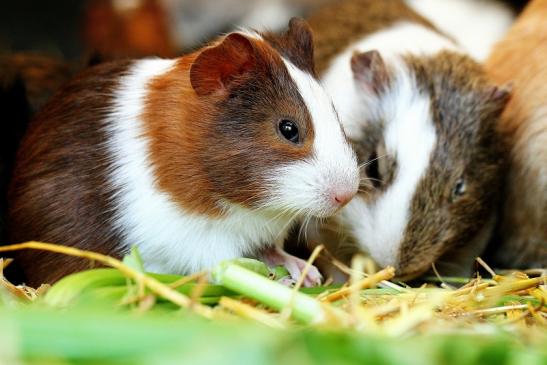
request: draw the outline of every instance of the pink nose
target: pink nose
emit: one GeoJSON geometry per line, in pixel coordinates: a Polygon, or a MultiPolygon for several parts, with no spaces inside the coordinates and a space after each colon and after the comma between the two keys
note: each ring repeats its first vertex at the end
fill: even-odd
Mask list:
{"type": "Polygon", "coordinates": [[[356,193],[357,192],[351,191],[338,191],[333,194],[334,203],[339,206],[342,207],[346,205],[352,199],[356,193]]]}

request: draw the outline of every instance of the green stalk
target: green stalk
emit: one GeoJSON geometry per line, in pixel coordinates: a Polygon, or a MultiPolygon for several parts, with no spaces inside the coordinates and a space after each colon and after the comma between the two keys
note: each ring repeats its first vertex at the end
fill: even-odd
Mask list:
{"type": "Polygon", "coordinates": [[[236,292],[265,304],[274,309],[280,311],[289,305],[292,300],[293,306],[291,315],[297,320],[306,324],[324,322],[327,318],[327,314],[320,302],[309,296],[303,293],[295,292],[289,288],[256,273],[231,262],[227,262],[217,266],[213,272],[213,276],[215,280],[225,287],[236,292]]]}

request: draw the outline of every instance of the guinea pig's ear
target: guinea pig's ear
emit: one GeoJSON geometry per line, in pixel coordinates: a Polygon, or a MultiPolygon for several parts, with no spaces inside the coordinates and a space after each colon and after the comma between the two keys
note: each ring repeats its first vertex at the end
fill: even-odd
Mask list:
{"type": "Polygon", "coordinates": [[[196,93],[200,96],[210,95],[217,92],[228,90],[233,82],[254,68],[257,62],[255,52],[251,41],[244,35],[237,33],[231,33],[225,37],[221,43],[215,46],[206,49],[197,56],[190,69],[190,78],[191,84],[196,93]]]}
{"type": "Polygon", "coordinates": [[[387,67],[382,58],[379,52],[375,50],[371,50],[363,53],[354,53],[351,59],[351,67],[354,77],[354,78],[359,86],[368,92],[379,94],[387,87],[390,81],[390,77],[387,67]]]}
{"type": "Polygon", "coordinates": [[[497,103],[506,104],[510,99],[513,88],[513,84],[511,83],[507,83],[507,84],[500,86],[492,86],[488,91],[487,89],[487,94],[490,100],[497,103]]]}
{"type": "Polygon", "coordinates": [[[493,113],[498,115],[502,113],[505,108],[511,97],[513,86],[511,82],[502,86],[492,86],[486,89],[483,93],[486,102],[490,107],[493,113]]]}
{"type": "Polygon", "coordinates": [[[285,37],[289,46],[286,49],[288,56],[295,65],[301,69],[309,71],[313,74],[315,73],[314,58],[314,46],[312,29],[304,19],[295,17],[290,20],[288,30],[285,37]]]}

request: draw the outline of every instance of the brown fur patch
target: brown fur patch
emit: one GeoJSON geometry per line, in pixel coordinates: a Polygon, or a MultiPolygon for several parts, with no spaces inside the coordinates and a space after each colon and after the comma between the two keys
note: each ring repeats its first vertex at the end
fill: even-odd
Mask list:
{"type": "Polygon", "coordinates": [[[499,126],[509,145],[510,163],[503,209],[503,217],[498,229],[498,240],[492,247],[492,262],[500,266],[514,268],[547,267],[547,97],[547,0],[533,0],[528,6],[510,30],[506,38],[497,45],[486,63],[486,67],[493,80],[499,83],[512,83],[513,95],[504,113],[499,126]]]}
{"type": "Polygon", "coordinates": [[[267,33],[263,35],[265,40],[276,50],[299,68],[315,76],[314,45],[312,29],[305,20],[298,18],[292,18],[289,24],[289,28],[286,32],[279,35],[272,33],[267,33]]]}
{"type": "Polygon", "coordinates": [[[151,142],[151,160],[155,169],[159,188],[171,195],[186,211],[215,216],[222,214],[222,201],[227,201],[249,207],[258,207],[268,194],[267,179],[273,168],[311,156],[314,135],[311,118],[295,84],[290,77],[279,55],[266,42],[253,40],[252,43],[256,59],[253,68],[248,72],[238,76],[238,80],[221,92],[199,97],[193,92],[188,75],[188,71],[196,55],[179,62],[173,70],[151,82],[149,96],[144,117],[151,142]],[[279,136],[276,130],[277,121],[287,117],[298,123],[305,138],[300,145],[293,145],[279,136]]]}
{"type": "MultiPolygon", "coordinates": [[[[117,62],[103,65],[87,70],[65,86],[41,111],[32,123],[21,145],[9,194],[10,211],[9,228],[10,242],[15,243],[31,240],[38,240],[89,249],[109,255],[120,256],[119,238],[111,226],[112,210],[110,199],[113,193],[106,176],[109,165],[104,144],[106,136],[103,130],[103,119],[111,107],[109,95],[117,85],[118,79],[129,66],[130,62],[117,62]]],[[[38,251],[29,250],[15,253],[16,261],[24,268],[27,284],[35,286],[45,282],[53,282],[68,273],[91,267],[89,261],[38,251]]]]}

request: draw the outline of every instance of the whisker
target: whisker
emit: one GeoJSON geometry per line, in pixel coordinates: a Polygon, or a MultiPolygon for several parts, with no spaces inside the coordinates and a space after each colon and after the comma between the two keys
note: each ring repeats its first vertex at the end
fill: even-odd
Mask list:
{"type": "Polygon", "coordinates": [[[364,167],[365,167],[378,160],[382,158],[383,158],[387,157],[387,153],[386,155],[379,156],[374,159],[367,161],[359,165],[358,166],[359,170],[364,167]]]}
{"type": "Polygon", "coordinates": [[[288,220],[287,224],[284,225],[276,237],[276,239],[278,239],[280,235],[284,233],[289,227],[292,224],[294,224],[294,220],[300,215],[304,209],[303,208],[298,210],[288,219],[288,220]]]}
{"type": "Polygon", "coordinates": [[[375,182],[383,183],[383,181],[384,180],[375,178],[367,177],[362,177],[361,179],[360,177],[360,182],[377,181],[375,182]]]}
{"type": "Polygon", "coordinates": [[[300,224],[299,231],[297,236],[297,240],[298,244],[300,241],[301,243],[302,233],[305,232],[306,226],[306,222],[308,218],[309,217],[305,216],[302,223],[300,224]]]}

